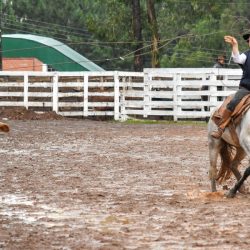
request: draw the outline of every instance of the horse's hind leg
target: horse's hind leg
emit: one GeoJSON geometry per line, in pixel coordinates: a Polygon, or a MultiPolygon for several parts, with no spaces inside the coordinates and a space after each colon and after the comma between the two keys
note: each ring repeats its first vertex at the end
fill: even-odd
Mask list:
{"type": "MultiPolygon", "coordinates": [[[[240,138],[240,143],[242,147],[246,153],[249,158],[250,156],[250,147],[249,130],[249,126],[248,126],[243,130],[241,131],[240,138]]],[[[232,198],[236,195],[237,191],[241,188],[244,182],[250,174],[250,165],[245,171],[243,175],[238,181],[235,185],[229,192],[227,195],[227,197],[232,198]]]]}
{"type": "MultiPolygon", "coordinates": [[[[245,151],[241,148],[237,148],[237,151],[235,156],[232,162],[229,166],[229,167],[236,178],[238,182],[242,176],[241,175],[240,171],[238,170],[238,166],[243,159],[244,159],[246,155],[245,151]]],[[[243,193],[245,192],[245,189],[243,185],[242,185],[239,191],[243,193]]]]}
{"type": "Polygon", "coordinates": [[[244,182],[250,174],[250,165],[245,171],[243,175],[240,179],[235,185],[229,192],[227,195],[228,198],[233,198],[236,194],[237,192],[241,187],[244,182]]]}

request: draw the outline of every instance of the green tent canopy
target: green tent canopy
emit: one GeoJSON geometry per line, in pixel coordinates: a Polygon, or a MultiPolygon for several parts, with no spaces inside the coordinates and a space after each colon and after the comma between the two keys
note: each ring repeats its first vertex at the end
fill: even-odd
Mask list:
{"type": "Polygon", "coordinates": [[[66,45],[54,39],[46,37],[34,35],[26,34],[11,34],[9,35],[2,35],[2,51],[3,57],[8,58],[16,58],[23,57],[29,58],[31,57],[36,58],[46,64],[54,70],[59,71],[104,71],[104,69],[100,67],[66,45]]]}

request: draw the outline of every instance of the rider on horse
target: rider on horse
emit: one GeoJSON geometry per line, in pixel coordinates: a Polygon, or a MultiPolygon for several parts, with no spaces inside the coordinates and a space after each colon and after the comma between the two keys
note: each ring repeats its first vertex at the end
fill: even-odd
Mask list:
{"type": "MultiPolygon", "coordinates": [[[[225,36],[224,38],[225,42],[229,43],[231,45],[232,49],[232,57],[235,63],[238,63],[241,67],[243,71],[243,73],[242,77],[240,81],[239,89],[235,94],[232,100],[228,103],[221,116],[217,130],[213,131],[211,134],[213,137],[219,139],[222,135],[225,129],[229,123],[230,121],[231,115],[233,112],[235,108],[240,102],[242,98],[249,94],[250,94],[250,50],[247,51],[241,54],[239,52],[237,39],[236,41],[235,37],[229,36],[225,36]]],[[[243,35],[243,37],[247,42],[250,48],[250,33],[248,33],[243,35]]]]}

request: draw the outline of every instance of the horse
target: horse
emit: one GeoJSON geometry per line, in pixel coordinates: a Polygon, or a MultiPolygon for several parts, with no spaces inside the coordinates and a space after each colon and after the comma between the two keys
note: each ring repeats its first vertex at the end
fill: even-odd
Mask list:
{"type": "Polygon", "coordinates": [[[221,138],[220,139],[216,139],[211,136],[211,132],[217,127],[212,118],[213,114],[211,116],[208,123],[208,137],[209,157],[210,165],[209,172],[209,176],[211,183],[211,191],[216,193],[216,182],[222,183],[224,181],[230,178],[233,173],[237,180],[237,181],[233,188],[232,187],[226,195],[226,197],[231,198],[235,197],[237,191],[244,191],[244,187],[243,184],[244,182],[250,174],[250,165],[247,167],[242,176],[238,169],[242,160],[247,156],[249,159],[250,164],[250,109],[248,109],[243,115],[241,120],[239,124],[235,127],[238,140],[236,141],[233,137],[228,127],[225,130],[221,138]],[[218,172],[217,170],[217,161],[220,156],[220,167],[218,172]]]}
{"type": "Polygon", "coordinates": [[[0,122],[0,131],[6,132],[10,132],[8,131],[10,130],[8,125],[4,123],[0,122]]]}

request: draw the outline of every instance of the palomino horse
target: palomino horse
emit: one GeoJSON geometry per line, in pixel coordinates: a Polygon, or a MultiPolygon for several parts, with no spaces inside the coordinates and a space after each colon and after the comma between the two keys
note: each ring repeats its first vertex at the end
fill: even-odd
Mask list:
{"type": "Polygon", "coordinates": [[[0,122],[0,131],[7,132],[9,132],[9,126],[7,124],[0,122]]]}
{"type": "Polygon", "coordinates": [[[227,193],[227,197],[231,198],[235,196],[237,192],[242,186],[243,183],[247,178],[250,174],[250,166],[247,167],[242,177],[239,171],[238,167],[243,159],[248,156],[250,162],[250,109],[248,109],[243,116],[240,122],[236,127],[236,133],[238,137],[238,142],[233,138],[228,127],[220,139],[216,139],[211,136],[211,132],[216,128],[214,121],[210,118],[208,125],[208,132],[209,154],[210,164],[209,175],[211,182],[211,186],[212,192],[216,192],[216,181],[222,182],[230,177],[232,173],[236,176],[237,181],[234,187],[227,193]],[[220,156],[220,168],[217,174],[217,161],[220,156]]]}

